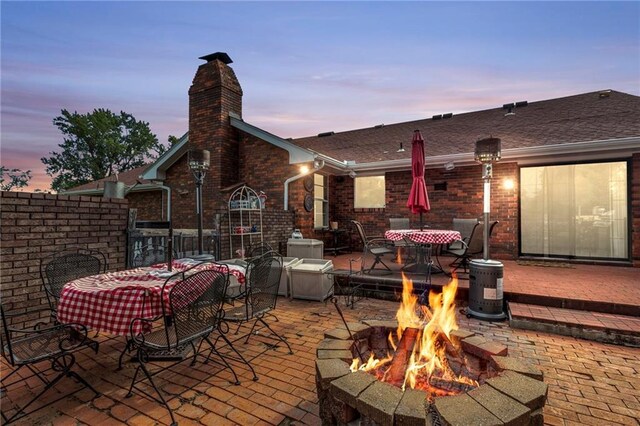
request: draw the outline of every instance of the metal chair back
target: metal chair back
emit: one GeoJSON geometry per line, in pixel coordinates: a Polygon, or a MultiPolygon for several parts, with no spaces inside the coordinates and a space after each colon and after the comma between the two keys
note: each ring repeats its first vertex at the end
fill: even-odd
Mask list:
{"type": "Polygon", "coordinates": [[[172,349],[172,342],[175,348],[208,335],[218,324],[223,315],[223,306],[229,280],[228,270],[224,271],[206,269],[190,275],[185,276],[179,281],[172,285],[168,292],[169,305],[163,303],[165,317],[171,318],[171,327],[166,327],[168,349],[172,349]],[[172,332],[175,336],[169,336],[172,332]]]}
{"type": "Polygon", "coordinates": [[[267,312],[276,308],[277,296],[283,265],[282,256],[274,252],[267,252],[263,256],[253,259],[249,264],[247,270],[248,282],[246,304],[249,316],[253,317],[262,315],[267,312]]]}
{"type": "Polygon", "coordinates": [[[391,230],[399,230],[410,229],[410,222],[409,218],[389,218],[389,225],[391,230]]]}
{"type": "Polygon", "coordinates": [[[267,243],[263,242],[261,242],[254,245],[251,245],[248,249],[247,257],[251,258],[254,257],[261,256],[269,252],[272,252],[273,250],[272,246],[267,243]]]}
{"type": "Polygon", "coordinates": [[[368,240],[362,224],[358,221],[354,220],[350,221],[353,223],[360,238],[364,247],[368,246],[366,245],[368,240]]]}
{"type": "Polygon", "coordinates": [[[472,230],[469,238],[464,256],[468,258],[474,255],[479,254],[483,252],[483,244],[484,228],[484,224],[480,222],[475,224],[472,230]]]}
{"type": "Polygon", "coordinates": [[[77,249],[66,249],[62,251],[54,253],[42,259],[40,266],[40,271],[44,289],[51,311],[55,315],[57,305],[63,288],[65,284],[71,281],[88,276],[100,274],[106,272],[106,259],[103,253],[93,250],[79,248],[77,249]]]}

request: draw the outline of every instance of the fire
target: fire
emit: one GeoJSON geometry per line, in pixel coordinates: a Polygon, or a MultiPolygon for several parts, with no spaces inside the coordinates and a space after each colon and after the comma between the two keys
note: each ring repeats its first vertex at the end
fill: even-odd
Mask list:
{"type": "Polygon", "coordinates": [[[400,383],[403,391],[408,384],[412,388],[426,389],[436,395],[444,395],[452,393],[433,386],[432,382],[457,383],[474,387],[478,385],[475,381],[461,375],[456,375],[450,367],[446,355],[447,351],[459,352],[450,339],[451,332],[458,329],[456,318],[455,296],[458,284],[456,276],[443,288],[440,294],[429,292],[429,307],[418,304],[418,298],[413,292],[413,282],[403,274],[403,289],[401,305],[396,314],[398,325],[394,340],[393,332],[389,336],[390,347],[397,353],[399,344],[411,351],[406,364],[398,367],[392,353],[378,360],[372,353],[367,361],[361,364],[359,359],[354,359],[350,371],[362,370],[372,372],[381,380],[398,383],[396,375],[404,370],[404,377],[400,377],[400,383]],[[408,329],[413,329],[411,333],[404,333],[408,329]],[[415,336],[415,342],[411,339],[415,336]]]}

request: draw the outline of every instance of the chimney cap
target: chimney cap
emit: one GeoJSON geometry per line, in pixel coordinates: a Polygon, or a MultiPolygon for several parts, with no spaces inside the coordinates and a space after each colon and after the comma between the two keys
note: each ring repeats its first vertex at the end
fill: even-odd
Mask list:
{"type": "Polygon", "coordinates": [[[223,52],[216,52],[211,54],[200,57],[198,58],[208,62],[215,61],[213,60],[218,60],[222,62],[227,65],[233,62],[227,53],[223,52]]]}

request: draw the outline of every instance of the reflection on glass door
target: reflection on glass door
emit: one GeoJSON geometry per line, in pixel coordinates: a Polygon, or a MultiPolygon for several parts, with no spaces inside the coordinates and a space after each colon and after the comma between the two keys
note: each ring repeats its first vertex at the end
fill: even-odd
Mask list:
{"type": "Polygon", "coordinates": [[[609,162],[601,163],[532,167],[522,168],[520,172],[521,223],[521,253],[525,255],[617,259],[628,259],[628,237],[627,162],[609,162]]]}

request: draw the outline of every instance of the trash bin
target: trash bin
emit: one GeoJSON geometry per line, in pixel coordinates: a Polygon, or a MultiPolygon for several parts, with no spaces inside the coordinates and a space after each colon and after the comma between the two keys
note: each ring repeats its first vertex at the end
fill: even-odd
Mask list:
{"type": "Polygon", "coordinates": [[[328,297],[333,294],[333,279],[332,275],[327,273],[333,271],[333,264],[331,260],[311,259],[301,259],[297,264],[291,267],[291,297],[297,299],[303,299],[319,301],[323,301],[328,297]]]}
{"type": "Polygon", "coordinates": [[[311,239],[289,239],[287,245],[287,257],[295,257],[299,259],[323,259],[324,248],[324,244],[321,240],[311,239]]]}
{"type": "Polygon", "coordinates": [[[487,320],[502,320],[507,319],[503,309],[503,265],[500,261],[491,260],[473,259],[469,265],[469,305],[467,311],[467,315],[480,319],[487,320]]]}
{"type": "Polygon", "coordinates": [[[301,259],[294,257],[282,257],[283,265],[278,293],[278,295],[288,297],[291,292],[291,268],[301,262],[301,259]]]}

